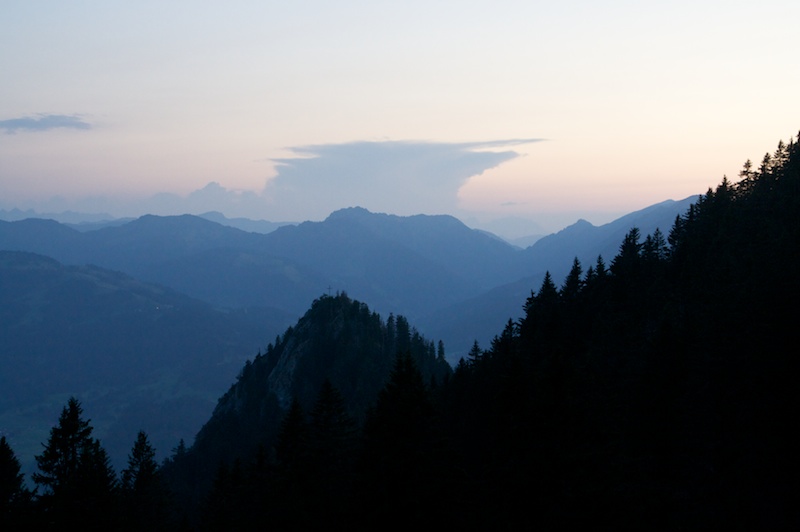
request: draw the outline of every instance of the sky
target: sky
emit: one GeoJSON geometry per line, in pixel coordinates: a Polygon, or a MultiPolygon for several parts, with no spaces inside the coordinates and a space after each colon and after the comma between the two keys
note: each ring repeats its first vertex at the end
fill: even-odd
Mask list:
{"type": "Polygon", "coordinates": [[[505,227],[506,232],[553,232],[583,217],[596,225],[667,199],[680,200],[718,185],[724,174],[734,180],[746,159],[757,161],[800,131],[800,70],[796,51],[800,1],[744,1],[600,2],[578,1],[307,1],[21,1],[3,1],[0,37],[0,209],[72,210],[128,216],[209,212],[274,221],[322,220],[335,209],[354,206],[395,214],[452,214],[474,226],[505,227]]]}

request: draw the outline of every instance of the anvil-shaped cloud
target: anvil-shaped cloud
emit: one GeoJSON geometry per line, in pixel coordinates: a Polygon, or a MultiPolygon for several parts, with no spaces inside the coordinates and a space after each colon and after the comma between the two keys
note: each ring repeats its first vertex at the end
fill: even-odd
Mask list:
{"type": "Polygon", "coordinates": [[[516,151],[496,149],[536,142],[542,139],[510,139],[483,142],[453,143],[410,141],[355,142],[340,144],[317,145],[289,148],[297,157],[273,159],[277,166],[277,175],[268,182],[264,192],[271,205],[270,210],[277,213],[281,219],[312,219],[340,208],[358,205],[373,211],[405,215],[421,213],[449,213],[456,209],[458,189],[470,178],[519,156],[516,151]]]}

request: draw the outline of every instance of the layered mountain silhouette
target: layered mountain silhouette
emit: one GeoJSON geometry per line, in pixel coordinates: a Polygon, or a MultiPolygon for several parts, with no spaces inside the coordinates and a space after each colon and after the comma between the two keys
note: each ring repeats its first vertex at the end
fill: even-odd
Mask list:
{"type": "Polygon", "coordinates": [[[59,509],[89,508],[86,522],[122,522],[159,507],[163,510],[153,523],[171,529],[320,529],[334,522],[353,530],[393,527],[526,528],[566,523],[574,528],[688,528],[729,522],[735,528],[796,529],[796,464],[790,420],[794,411],[796,357],[791,347],[798,283],[789,273],[798,260],[798,146],[793,141],[766,155],[757,171],[748,160],[736,185],[726,180],[694,201],[664,202],[599,228],[582,220],[522,251],[447,217],[395,217],[355,208],[336,211],[326,221],[281,228],[266,235],[239,231],[196,217],[145,217],[130,223],[82,233],[41,220],[0,225],[0,246],[40,246],[79,262],[68,265],[29,251],[0,252],[1,360],[4,365],[0,448],[12,495],[7,498],[14,522],[57,525],[73,518],[59,509]],[[118,490],[100,441],[84,442],[79,451],[62,440],[90,434],[90,424],[64,412],[45,447],[50,458],[72,457],[75,468],[51,468],[49,457],[34,478],[45,494],[32,494],[22,488],[10,442],[18,449],[18,436],[55,402],[77,405],[75,390],[98,415],[98,436],[116,423],[152,431],[158,409],[213,394],[251,334],[245,323],[269,324],[264,308],[281,309],[286,295],[320,282],[330,283],[303,314],[241,368],[189,446],[182,440],[159,468],[143,431],[130,455],[148,458],[151,490],[136,489],[130,465],[118,490]],[[338,287],[351,285],[391,306],[412,308],[433,327],[436,317],[457,341],[479,337],[490,320],[506,320],[484,349],[476,343],[452,370],[443,344],[395,310],[387,318],[338,287]],[[136,276],[81,262],[90,257],[137,271],[136,276]],[[248,282],[257,288],[258,309],[242,307],[248,282]],[[207,295],[204,302],[175,291],[180,282],[207,295]],[[517,320],[510,301],[523,308],[517,320]]]}
{"type": "MultiPolygon", "coordinates": [[[[148,215],[122,225],[81,232],[49,220],[30,219],[14,222],[0,222],[0,249],[28,251],[45,255],[71,265],[92,264],[126,273],[144,281],[161,284],[223,308],[265,307],[300,316],[315,297],[324,292],[343,291],[365,302],[381,314],[400,313],[414,320],[422,331],[439,331],[453,355],[466,351],[475,339],[486,343],[491,337],[466,324],[477,310],[464,306],[465,322],[462,328],[459,317],[453,314],[457,304],[472,300],[482,306],[488,297],[494,310],[509,310],[513,298],[516,315],[520,312],[515,282],[536,286],[548,269],[557,280],[565,276],[574,256],[589,264],[599,255],[613,257],[625,232],[635,225],[646,235],[657,227],[667,233],[677,215],[683,213],[694,198],[664,202],[597,228],[583,220],[522,250],[484,232],[468,228],[454,217],[421,215],[405,217],[370,212],[358,207],[333,212],[324,222],[307,222],[294,226],[283,226],[268,234],[246,232],[192,215],[161,217],[148,215]],[[442,327],[441,311],[455,327],[442,327]]],[[[494,323],[485,331],[496,331],[494,323]]]]}

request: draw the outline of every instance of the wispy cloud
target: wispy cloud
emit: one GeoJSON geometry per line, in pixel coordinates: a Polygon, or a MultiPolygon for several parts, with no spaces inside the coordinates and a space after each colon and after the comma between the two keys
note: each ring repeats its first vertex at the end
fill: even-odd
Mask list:
{"type": "Polygon", "coordinates": [[[77,115],[67,115],[42,114],[34,116],[29,116],[4,120],[0,120],[0,129],[4,129],[7,133],[11,134],[21,131],[28,131],[39,132],[59,128],[83,130],[91,129],[91,124],[87,122],[77,115]]]}

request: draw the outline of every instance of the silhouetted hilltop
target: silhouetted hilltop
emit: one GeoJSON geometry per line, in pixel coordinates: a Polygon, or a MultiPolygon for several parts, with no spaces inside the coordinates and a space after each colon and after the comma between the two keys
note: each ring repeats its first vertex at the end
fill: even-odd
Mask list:
{"type": "Polygon", "coordinates": [[[419,334],[404,317],[391,315],[385,321],[364,304],[341,293],[334,296],[320,296],[297,323],[275,339],[264,352],[245,364],[236,381],[219,400],[212,416],[199,432],[193,445],[170,465],[173,482],[183,485],[198,485],[207,490],[221,460],[231,464],[236,460],[254,460],[258,449],[268,452],[274,444],[281,423],[295,399],[305,411],[311,411],[325,383],[329,383],[341,395],[343,408],[354,421],[362,422],[369,407],[374,405],[380,390],[384,387],[399,354],[408,354],[422,373],[426,382],[443,382],[452,372],[444,357],[443,345],[436,345],[419,334]]]}

